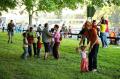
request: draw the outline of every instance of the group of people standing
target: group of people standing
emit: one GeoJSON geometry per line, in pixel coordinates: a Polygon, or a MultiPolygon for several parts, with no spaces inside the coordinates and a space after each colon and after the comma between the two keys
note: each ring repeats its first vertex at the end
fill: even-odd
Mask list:
{"type": "Polygon", "coordinates": [[[81,61],[81,66],[80,64],[81,68],[81,71],[85,72],[88,71],[97,71],[97,57],[99,49],[99,36],[101,39],[103,49],[104,48],[108,47],[107,39],[106,30],[107,29],[108,31],[108,26],[107,21],[103,18],[105,17],[102,17],[100,22],[97,24],[96,25],[96,20],[91,21],[93,22],[86,21],[85,24],[84,24],[82,29],[80,33],[82,37],[81,38],[79,45],[80,45],[82,60],[81,61]],[[85,53],[86,46],[84,42],[85,40],[86,37],[88,41],[87,44],[87,46],[89,47],[88,62],[87,60],[86,51],[85,53]]]}
{"type": "MultiPolygon", "coordinates": [[[[79,45],[80,45],[82,59],[81,64],[81,71],[85,72],[88,71],[97,71],[97,57],[99,49],[99,36],[101,39],[103,49],[104,48],[108,47],[107,38],[107,33],[109,32],[108,27],[108,21],[103,18],[105,17],[102,17],[100,22],[97,24],[96,25],[96,20],[91,21],[93,22],[86,21],[80,33],[82,37],[81,38],[79,45]],[[87,56],[85,51],[86,47],[84,42],[85,40],[86,37],[88,41],[87,43],[90,43],[89,49],[88,60],[90,62],[87,62],[87,56]]],[[[49,27],[48,23],[45,23],[44,25],[44,29],[41,31],[34,31],[32,26],[27,31],[23,33],[23,46],[24,52],[21,57],[24,59],[27,59],[28,55],[30,58],[32,55],[32,48],[34,52],[34,57],[38,57],[39,59],[41,52],[40,54],[42,45],[43,43],[45,51],[44,58],[45,59],[49,58],[48,57],[48,55],[51,51],[51,53],[55,59],[59,59],[60,55],[58,49],[59,51],[60,42],[62,39],[62,37],[60,31],[59,25],[54,25],[54,29],[53,27],[49,32],[49,27]]],[[[13,21],[11,19],[11,21],[8,25],[8,34],[10,38],[13,34],[13,29],[10,29],[14,27],[13,21]]],[[[7,41],[10,42],[10,39],[7,41]]],[[[11,38],[11,42],[12,44],[12,40],[11,38]]]]}
{"type": "Polygon", "coordinates": [[[65,38],[70,37],[68,38],[72,38],[72,34],[70,33],[72,33],[72,29],[70,25],[67,29],[67,25],[66,27],[65,24],[63,24],[61,30],[64,37],[65,38]]]}
{"type": "Polygon", "coordinates": [[[61,35],[59,30],[59,26],[58,25],[54,25],[54,29],[53,27],[50,32],[48,28],[49,28],[49,27],[48,23],[46,23],[44,24],[44,28],[41,32],[35,31],[34,32],[33,27],[30,27],[28,31],[27,29],[27,31],[23,33],[23,45],[24,53],[22,54],[22,58],[27,59],[28,56],[30,56],[31,58],[32,54],[32,48],[33,46],[34,56],[34,57],[38,57],[38,58],[40,57],[40,53],[42,45],[42,43],[43,43],[45,51],[44,59],[47,59],[49,53],[51,53],[54,57],[55,59],[59,59],[59,54],[58,50],[60,45],[61,35]]]}
{"type": "MultiPolygon", "coordinates": [[[[30,58],[32,55],[32,49],[34,52],[34,57],[38,57],[38,58],[40,57],[40,53],[42,45],[43,43],[45,51],[44,59],[47,59],[48,55],[48,53],[51,53],[54,57],[55,59],[59,59],[59,54],[58,49],[59,51],[60,42],[62,39],[62,37],[60,31],[59,25],[55,24],[57,25],[54,25],[54,29],[53,27],[49,32],[49,27],[48,23],[46,23],[44,24],[44,28],[42,31],[40,27],[41,25],[38,26],[37,29],[36,28],[35,30],[36,26],[32,27],[28,27],[30,28],[24,32],[23,35],[23,48],[24,52],[21,57],[24,59],[27,59],[28,55],[30,58]]],[[[15,24],[14,25],[13,20],[11,20],[7,27],[8,35],[8,43],[13,43],[13,39],[12,39],[14,34],[14,30],[15,24]]]]}

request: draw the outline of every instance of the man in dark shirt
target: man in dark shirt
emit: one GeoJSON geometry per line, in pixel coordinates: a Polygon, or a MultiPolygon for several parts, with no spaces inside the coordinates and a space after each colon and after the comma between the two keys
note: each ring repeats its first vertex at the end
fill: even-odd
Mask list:
{"type": "Polygon", "coordinates": [[[13,43],[12,38],[14,33],[14,29],[15,25],[14,26],[13,20],[10,20],[10,23],[8,23],[7,32],[8,30],[8,44],[9,42],[13,43]]]}

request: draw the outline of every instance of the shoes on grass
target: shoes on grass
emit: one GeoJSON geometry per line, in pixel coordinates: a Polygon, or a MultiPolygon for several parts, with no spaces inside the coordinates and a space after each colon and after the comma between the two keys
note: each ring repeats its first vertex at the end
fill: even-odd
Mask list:
{"type": "Polygon", "coordinates": [[[92,72],[97,72],[97,69],[93,69],[92,72]]]}

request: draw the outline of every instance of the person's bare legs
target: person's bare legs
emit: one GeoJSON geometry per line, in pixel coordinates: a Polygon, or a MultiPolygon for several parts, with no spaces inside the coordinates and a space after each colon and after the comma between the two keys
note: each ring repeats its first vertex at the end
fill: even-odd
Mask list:
{"type": "Polygon", "coordinates": [[[48,52],[46,52],[45,51],[44,60],[46,60],[48,56],[48,52]]]}
{"type": "Polygon", "coordinates": [[[45,48],[44,60],[46,60],[48,57],[48,53],[50,53],[49,44],[50,43],[46,43],[44,44],[45,48]]]}

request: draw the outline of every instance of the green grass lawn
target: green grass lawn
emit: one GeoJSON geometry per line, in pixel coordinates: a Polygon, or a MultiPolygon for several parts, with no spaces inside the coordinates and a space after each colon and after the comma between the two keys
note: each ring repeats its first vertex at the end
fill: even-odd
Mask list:
{"type": "Polygon", "coordinates": [[[22,36],[19,34],[15,34],[14,40],[15,40],[13,44],[8,44],[7,41],[7,33],[0,33],[0,79],[120,79],[120,48],[118,48],[119,46],[109,46],[109,48],[102,49],[100,46],[100,48],[98,56],[98,72],[92,72],[84,73],[80,73],[79,65],[80,63],[80,56],[79,54],[75,52],[75,47],[78,46],[79,41],[71,39],[63,39],[60,47],[60,58],[59,60],[55,60],[51,55],[47,60],[43,60],[44,51],[42,47],[42,54],[40,59],[32,57],[27,60],[22,60],[20,57],[23,51],[22,48],[22,36]]]}

